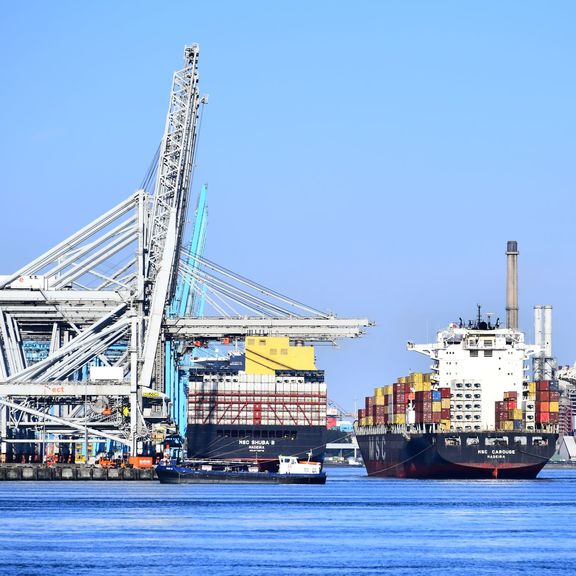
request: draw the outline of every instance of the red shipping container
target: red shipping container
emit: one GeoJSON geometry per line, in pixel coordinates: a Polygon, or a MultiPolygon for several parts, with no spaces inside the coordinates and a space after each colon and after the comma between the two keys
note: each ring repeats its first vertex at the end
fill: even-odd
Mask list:
{"type": "Polygon", "coordinates": [[[549,419],[550,423],[556,424],[559,423],[559,413],[557,412],[551,412],[549,415],[549,419]]]}
{"type": "Polygon", "coordinates": [[[376,424],[383,424],[387,423],[387,415],[383,414],[378,415],[373,417],[373,423],[376,424]]]}
{"type": "Polygon", "coordinates": [[[440,390],[442,399],[443,398],[450,398],[451,396],[451,389],[449,388],[441,388],[440,390]]]}
{"type": "Polygon", "coordinates": [[[542,390],[537,392],[537,400],[541,401],[542,402],[549,402],[550,400],[550,392],[546,390],[542,390]]]}
{"type": "Polygon", "coordinates": [[[504,392],[504,399],[513,399],[517,400],[517,392],[515,391],[506,391],[508,392],[504,392]]]}
{"type": "Polygon", "coordinates": [[[550,421],[550,413],[546,412],[541,412],[543,413],[537,413],[536,416],[536,422],[539,423],[549,423],[550,421]]]}
{"type": "Polygon", "coordinates": [[[546,380],[536,381],[536,387],[537,391],[545,390],[549,390],[550,388],[550,381],[546,380]]]}
{"type": "Polygon", "coordinates": [[[441,410],[441,419],[450,419],[451,412],[450,408],[446,408],[441,410]]]}
{"type": "Polygon", "coordinates": [[[560,392],[556,391],[551,391],[549,392],[550,396],[550,401],[553,402],[559,402],[560,398],[560,392]]]}
{"type": "Polygon", "coordinates": [[[517,404],[516,399],[509,399],[505,401],[507,410],[512,410],[517,408],[517,404]]]}

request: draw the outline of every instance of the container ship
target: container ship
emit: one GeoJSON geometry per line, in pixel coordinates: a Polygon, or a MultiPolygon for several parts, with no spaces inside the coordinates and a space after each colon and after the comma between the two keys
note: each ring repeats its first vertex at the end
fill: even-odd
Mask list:
{"type": "Polygon", "coordinates": [[[535,306],[536,345],[526,345],[523,332],[517,329],[517,242],[508,242],[507,328],[482,317],[480,306],[475,321],[453,323],[438,333],[436,342],[420,345],[409,343],[407,348],[432,358],[431,373],[415,373],[397,379],[396,383],[376,388],[374,395],[366,398],[364,407],[358,411],[355,433],[369,476],[408,478],[500,478],[523,479],[535,478],[555,452],[558,433],[560,388],[554,378],[554,363],[551,354],[551,307],[535,306]],[[533,379],[529,381],[525,378],[530,358],[533,363],[533,379]]]}
{"type": "Polygon", "coordinates": [[[188,397],[187,458],[193,460],[226,460],[251,463],[263,471],[277,471],[280,454],[323,463],[326,442],[327,394],[323,371],[316,369],[313,346],[292,345],[287,337],[246,337],[243,352],[232,353],[224,359],[209,359],[197,361],[189,373],[188,397]]]}

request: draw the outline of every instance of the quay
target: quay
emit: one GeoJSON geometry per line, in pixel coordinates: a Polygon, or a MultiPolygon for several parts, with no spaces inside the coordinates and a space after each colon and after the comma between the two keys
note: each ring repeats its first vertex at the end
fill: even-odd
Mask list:
{"type": "Polygon", "coordinates": [[[144,481],[157,480],[154,468],[104,468],[91,466],[68,464],[51,466],[28,464],[6,464],[0,466],[0,481],[144,481]]]}

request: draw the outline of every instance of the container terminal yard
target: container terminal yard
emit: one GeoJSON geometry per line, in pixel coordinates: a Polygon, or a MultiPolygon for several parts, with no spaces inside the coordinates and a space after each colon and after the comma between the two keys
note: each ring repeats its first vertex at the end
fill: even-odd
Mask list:
{"type": "MultiPolygon", "coordinates": [[[[0,276],[0,479],[152,479],[152,467],[164,450],[163,442],[170,433],[185,435],[188,423],[188,387],[192,393],[194,433],[199,424],[209,421],[217,435],[256,425],[263,426],[260,438],[284,439],[310,425],[326,428],[326,387],[313,362],[311,345],[358,337],[371,323],[367,318],[342,318],[317,310],[260,285],[203,257],[207,215],[205,186],[199,192],[194,211],[190,210],[191,185],[200,114],[209,99],[200,93],[198,69],[199,47],[195,44],[184,48],[184,68],[174,73],[164,134],[157,157],[140,189],[71,236],[16,271],[0,276]],[[214,343],[235,351],[242,350],[249,339],[243,383],[250,388],[250,399],[234,400],[234,378],[225,392],[229,408],[232,404],[243,420],[230,419],[230,412],[212,413],[205,403],[207,364],[193,364],[214,343]],[[267,389],[278,385],[276,374],[282,368],[282,392],[292,396],[280,402],[262,402],[267,389]],[[309,418],[309,389],[315,394],[313,423],[309,418]],[[299,359],[296,366],[288,365],[281,354],[299,359]],[[271,416],[283,409],[277,422],[271,416]],[[186,231],[187,219],[194,224],[186,231]],[[99,467],[86,466],[98,461],[99,467]]],[[[187,442],[194,444],[193,432],[187,442]]]]}

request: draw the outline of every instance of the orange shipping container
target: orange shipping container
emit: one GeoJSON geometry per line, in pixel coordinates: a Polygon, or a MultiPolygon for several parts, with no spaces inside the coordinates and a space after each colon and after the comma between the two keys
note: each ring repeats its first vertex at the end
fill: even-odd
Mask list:
{"type": "Polygon", "coordinates": [[[131,456],[129,459],[129,464],[135,468],[151,468],[154,466],[153,462],[153,458],[148,456],[131,456]]]}
{"type": "Polygon", "coordinates": [[[537,402],[536,407],[536,411],[541,413],[545,413],[550,412],[550,403],[548,402],[537,402]]]}

